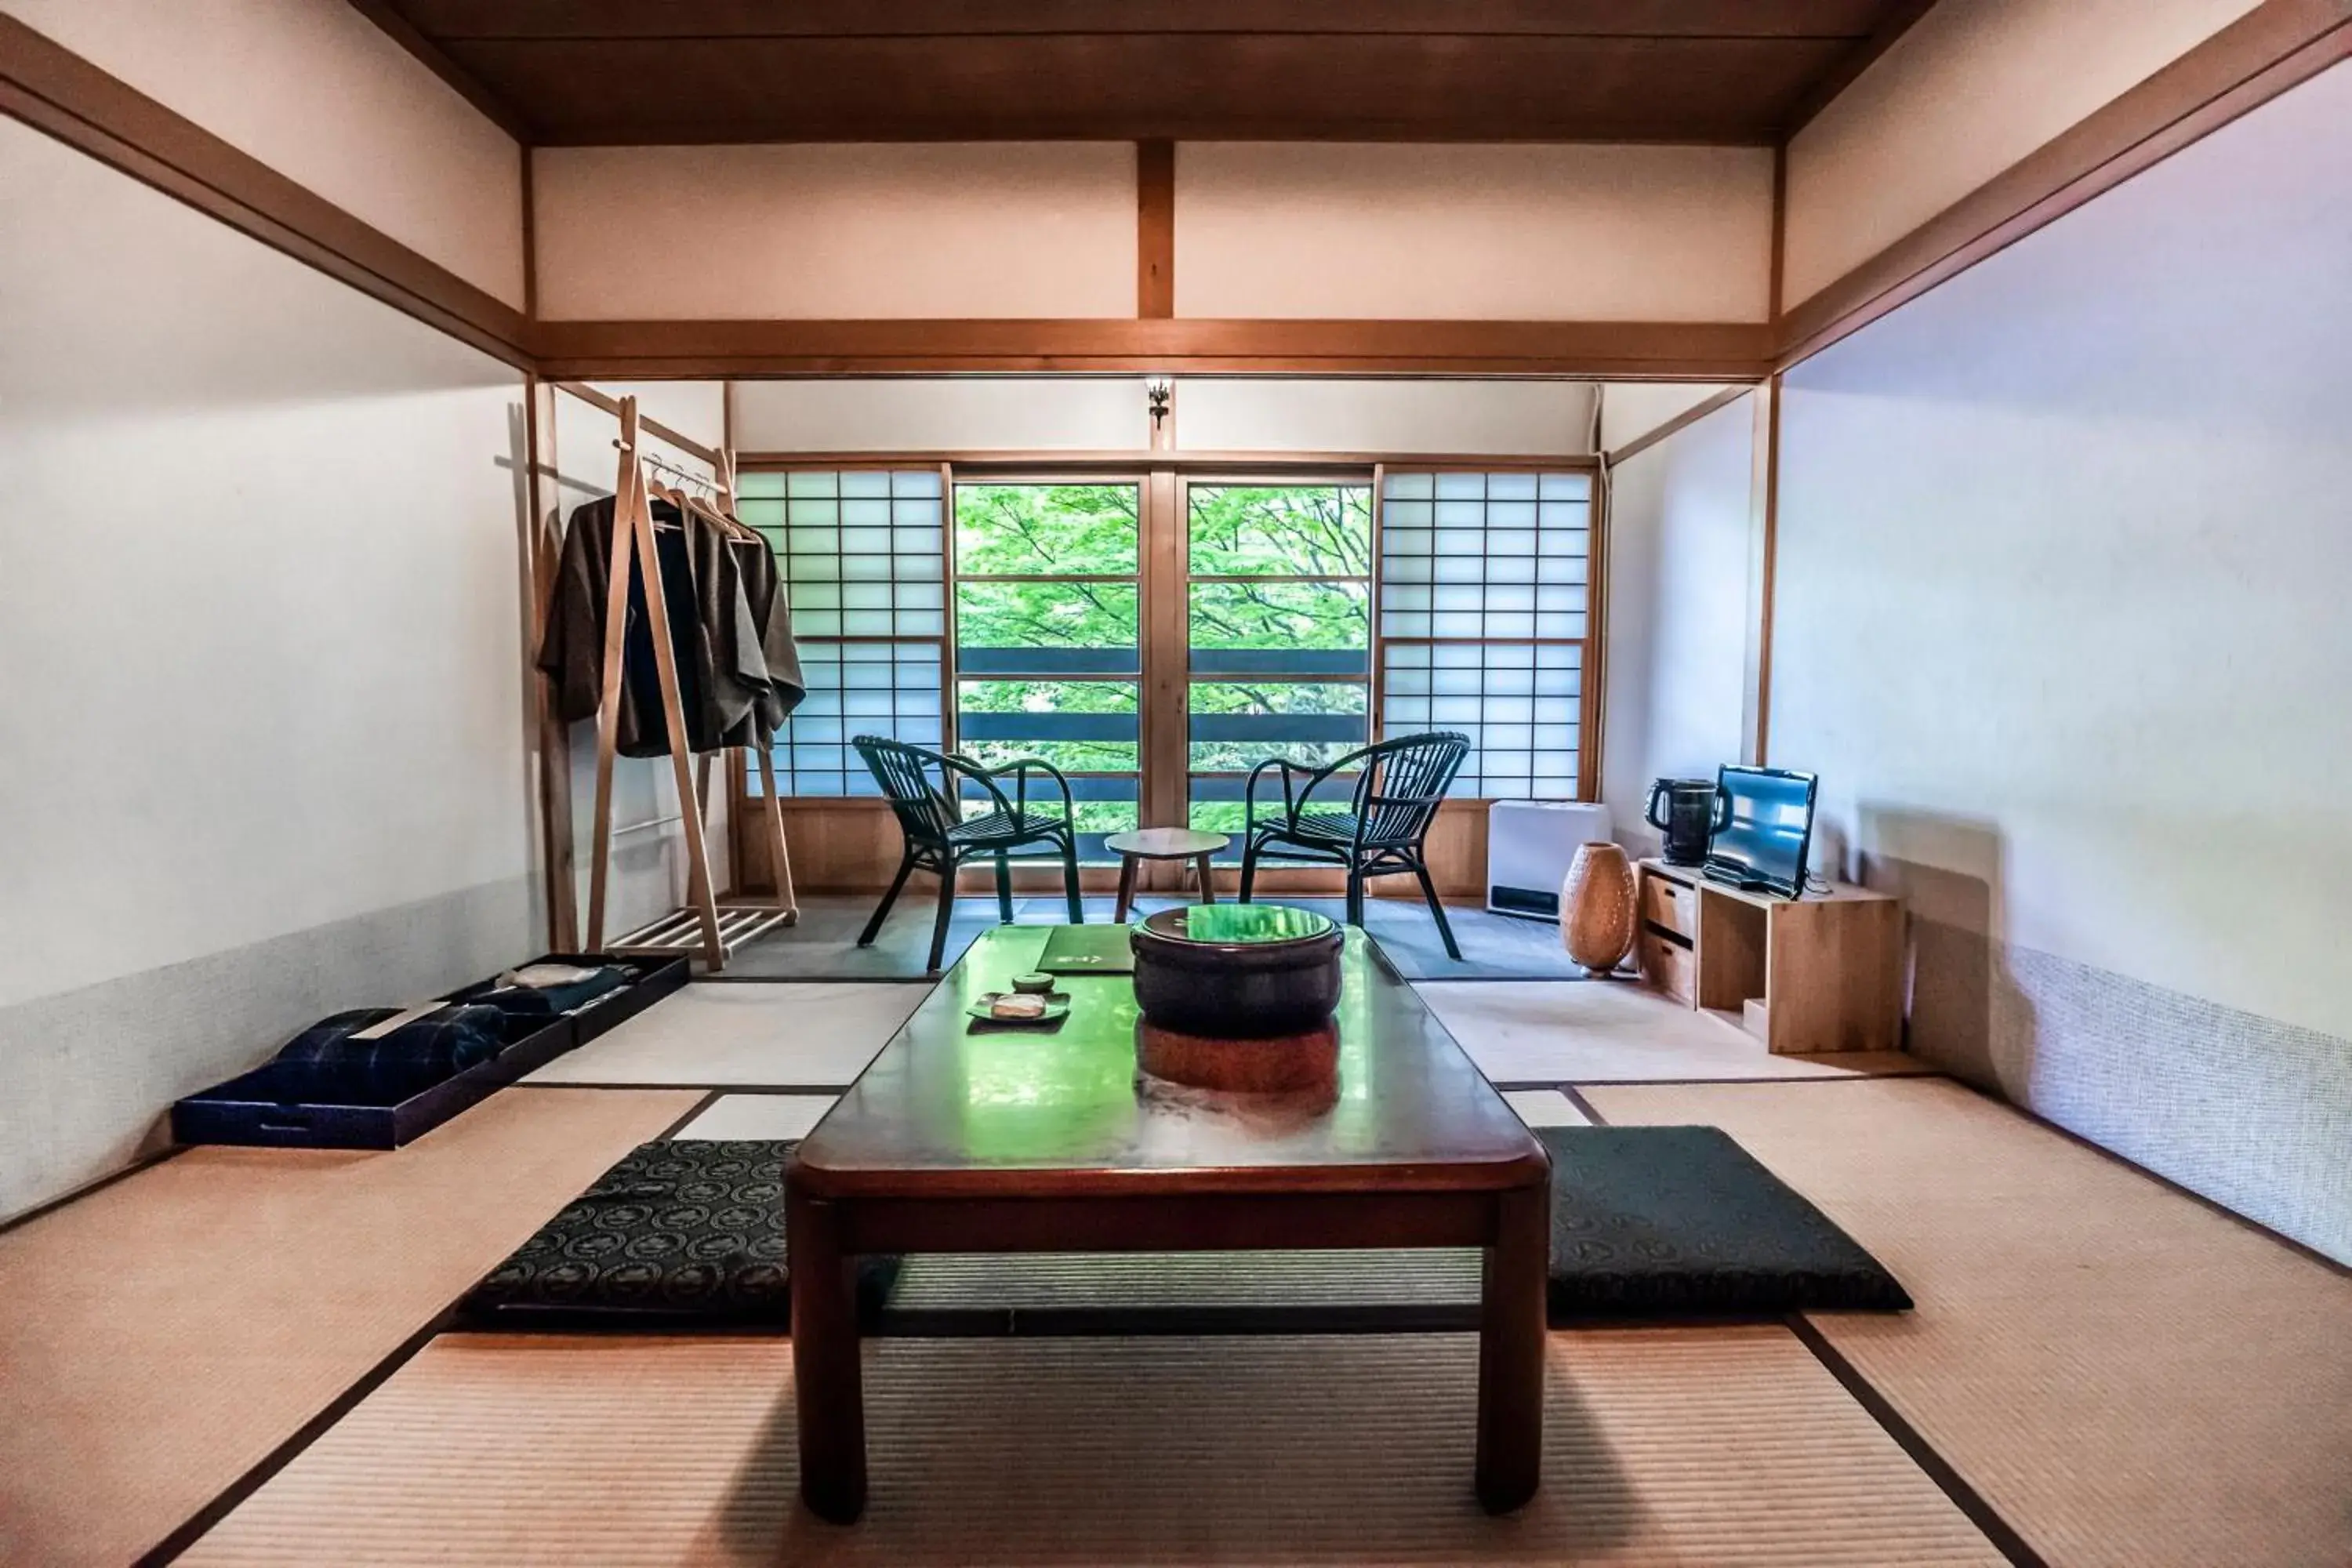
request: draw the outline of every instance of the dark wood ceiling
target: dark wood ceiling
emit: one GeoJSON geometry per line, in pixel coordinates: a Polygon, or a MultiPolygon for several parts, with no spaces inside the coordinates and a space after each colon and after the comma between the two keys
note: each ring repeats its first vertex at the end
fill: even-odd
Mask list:
{"type": "Polygon", "coordinates": [[[352,0],[529,141],[544,144],[1058,139],[1775,142],[1804,119],[1924,11],[1929,0],[352,0]]]}

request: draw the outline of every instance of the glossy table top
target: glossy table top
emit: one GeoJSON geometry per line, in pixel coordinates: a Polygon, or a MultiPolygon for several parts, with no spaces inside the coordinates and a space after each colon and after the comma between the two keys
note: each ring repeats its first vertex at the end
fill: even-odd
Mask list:
{"type": "Polygon", "coordinates": [[[1013,925],[986,931],[797,1150],[797,1179],[816,1195],[1043,1197],[1209,1193],[1436,1192],[1515,1188],[1543,1180],[1548,1164],[1540,1144],[1359,929],[1346,930],[1337,1086],[1300,1097],[1228,1097],[1162,1083],[1137,1073],[1134,984],[1129,975],[1065,975],[1060,987],[1073,998],[1070,1017],[1055,1031],[970,1030],[969,1005],[1034,968],[1050,927],[1013,925]]]}

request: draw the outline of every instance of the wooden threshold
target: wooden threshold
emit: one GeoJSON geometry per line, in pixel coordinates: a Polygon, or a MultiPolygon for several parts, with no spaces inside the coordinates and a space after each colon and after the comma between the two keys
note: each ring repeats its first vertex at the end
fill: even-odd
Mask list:
{"type": "Polygon", "coordinates": [[[0,110],[289,256],[520,369],[533,369],[525,315],[12,17],[0,15],[0,110]]]}
{"type": "Polygon", "coordinates": [[[1777,367],[1782,371],[1807,359],[2302,82],[2352,56],[2352,0],[2267,0],[1884,250],[1785,313],[1779,321],[1777,367]]]}

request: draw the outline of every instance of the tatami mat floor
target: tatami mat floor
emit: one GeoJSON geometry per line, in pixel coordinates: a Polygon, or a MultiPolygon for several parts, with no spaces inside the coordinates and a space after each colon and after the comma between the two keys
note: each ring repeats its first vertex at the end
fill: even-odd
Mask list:
{"type": "Polygon", "coordinates": [[[448,1338],[437,1342],[201,1542],[186,1561],[203,1564],[855,1564],[1564,1563],[1881,1568],[2001,1563],[2000,1554],[1786,1329],[1556,1334],[1550,1342],[1543,1489],[1520,1514],[1493,1521],[1470,1498],[1476,1345],[1465,1335],[869,1342],[866,1396],[873,1494],[856,1528],[827,1527],[796,1509],[789,1345],[777,1342],[448,1338]]]}
{"type": "Polygon", "coordinates": [[[1916,1313],[1818,1315],[1815,1329],[2051,1563],[2146,1568],[2155,1564],[2352,1564],[2352,1278],[1953,1083],[1940,1080],[1885,1080],[1833,1089],[1768,1086],[1594,1087],[1587,1097],[1610,1122],[1715,1123],[1820,1205],[1902,1279],[1918,1303],[1916,1313]]]}
{"type": "Polygon", "coordinates": [[[442,1310],[568,1197],[642,1139],[803,1137],[927,992],[929,982],[699,984],[395,1155],[188,1152],[0,1237],[0,1563],[121,1563],[163,1543],[212,1563],[1486,1563],[2295,1564],[2352,1563],[2352,1280],[1945,1079],[1904,1058],[1774,1059],[1738,1031],[1614,984],[1427,984],[1420,991],[1532,1124],[1610,1121],[1721,1124],[1883,1258],[1921,1301],[1911,1317],[1823,1316],[1796,1326],[1554,1335],[1545,1494],[1526,1514],[1488,1521],[1467,1503],[1470,1342],[1443,1331],[1475,1299],[1475,1254],[910,1259],[893,1305],[899,1326],[868,1343],[877,1487],[872,1517],[854,1531],[818,1527],[793,1505],[789,1347],[782,1340],[428,1336],[442,1310]],[[982,1317],[1065,1318],[1060,1338],[934,1339],[921,1314],[982,1317]],[[1348,1334],[1225,1332],[1265,1308],[1334,1312],[1348,1334]],[[1126,1312],[1160,1315],[1150,1332],[1106,1336],[1126,1312]]]}

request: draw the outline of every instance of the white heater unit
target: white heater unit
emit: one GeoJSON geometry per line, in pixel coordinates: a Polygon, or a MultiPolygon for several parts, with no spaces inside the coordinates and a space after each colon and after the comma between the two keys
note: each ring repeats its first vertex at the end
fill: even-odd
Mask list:
{"type": "Polygon", "coordinates": [[[1611,839],[1611,821],[1607,807],[1601,804],[1504,800],[1489,805],[1487,909],[1496,913],[1558,920],[1560,890],[1578,847],[1587,842],[1611,839]]]}

